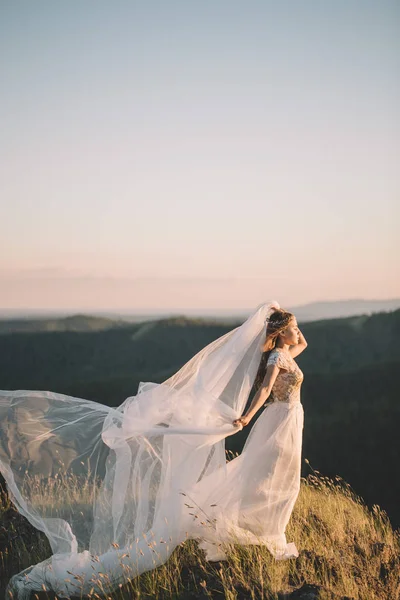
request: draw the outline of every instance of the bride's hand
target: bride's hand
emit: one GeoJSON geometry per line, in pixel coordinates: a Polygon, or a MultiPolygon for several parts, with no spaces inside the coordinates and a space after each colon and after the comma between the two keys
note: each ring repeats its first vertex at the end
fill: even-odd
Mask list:
{"type": "Polygon", "coordinates": [[[238,419],[237,419],[232,423],[237,426],[243,425],[241,426],[243,427],[247,426],[251,419],[248,416],[244,415],[243,416],[238,419]]]}
{"type": "Polygon", "coordinates": [[[280,307],[279,303],[275,300],[271,302],[270,309],[275,310],[279,310],[280,308],[280,307]]]}

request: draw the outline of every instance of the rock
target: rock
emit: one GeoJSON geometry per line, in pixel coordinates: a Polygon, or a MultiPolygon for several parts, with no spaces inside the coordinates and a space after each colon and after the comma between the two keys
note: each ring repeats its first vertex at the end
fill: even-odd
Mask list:
{"type": "Polygon", "coordinates": [[[319,600],[323,596],[324,599],[337,600],[355,600],[347,596],[340,596],[334,593],[319,585],[313,584],[304,583],[301,587],[289,593],[282,593],[278,594],[279,600],[319,600]]]}

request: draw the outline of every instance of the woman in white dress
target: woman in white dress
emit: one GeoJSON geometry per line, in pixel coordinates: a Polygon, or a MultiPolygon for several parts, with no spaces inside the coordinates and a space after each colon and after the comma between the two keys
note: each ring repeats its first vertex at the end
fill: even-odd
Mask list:
{"type": "Polygon", "coordinates": [[[300,399],[300,390],[304,375],[294,360],[308,345],[298,326],[296,317],[290,312],[279,309],[272,313],[268,320],[263,352],[255,382],[256,393],[249,408],[243,416],[233,421],[235,425],[247,426],[263,404],[268,407],[261,414],[249,434],[241,455],[228,463],[225,479],[220,482],[216,473],[201,481],[198,486],[200,492],[192,491],[196,504],[212,506],[217,514],[217,527],[212,546],[208,540],[199,545],[205,549],[209,560],[222,560],[226,556],[219,546],[220,541],[235,541],[242,544],[265,544],[278,560],[299,556],[295,544],[286,542],[285,530],[300,489],[302,436],[304,412],[300,399]],[[264,404],[269,397],[273,404],[264,404]],[[213,491],[205,496],[205,489],[213,491]]]}
{"type": "Polygon", "coordinates": [[[274,300],[259,306],[246,322],[206,346],[173,376],[161,384],[141,383],[137,395],[128,398],[117,408],[53,392],[22,390],[0,392],[0,468],[15,506],[35,527],[47,534],[52,550],[52,557],[12,577],[8,589],[17,598],[28,598],[32,591],[50,590],[63,597],[94,591],[102,595],[103,577],[107,573],[108,592],[126,581],[165,562],[177,545],[189,538],[198,539],[209,561],[224,558],[220,543],[265,544],[277,560],[298,556],[296,545],[286,542],[285,529],[299,491],[303,418],[300,391],[303,375],[293,359],[308,345],[299,330],[294,315],[282,310],[274,300]],[[246,426],[269,396],[275,401],[268,404],[253,426],[241,455],[226,463],[225,438],[246,426]],[[258,390],[247,413],[241,417],[255,380],[258,390]]]}

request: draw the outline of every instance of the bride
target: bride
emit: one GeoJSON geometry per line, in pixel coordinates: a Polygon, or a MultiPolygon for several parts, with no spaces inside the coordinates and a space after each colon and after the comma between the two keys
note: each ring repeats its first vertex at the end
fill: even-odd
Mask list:
{"type": "Polygon", "coordinates": [[[6,590],[18,598],[28,598],[32,591],[50,590],[62,597],[92,593],[102,594],[105,573],[109,592],[128,580],[165,562],[178,544],[190,538],[198,540],[209,561],[225,559],[222,543],[264,544],[277,560],[299,556],[295,544],[286,542],[285,530],[300,489],[300,477],[303,419],[300,391],[303,375],[293,358],[308,346],[293,314],[283,309],[275,301],[260,305],[244,323],[206,346],[170,378],[160,384],[142,381],[135,396],[129,397],[117,408],[49,391],[0,391],[0,471],[4,477],[13,503],[32,525],[46,534],[52,548],[52,557],[13,576],[6,590]],[[265,408],[252,427],[241,455],[226,463],[225,438],[246,427],[264,403],[265,408]],[[242,414],[254,384],[257,391],[246,413],[242,414]]]}

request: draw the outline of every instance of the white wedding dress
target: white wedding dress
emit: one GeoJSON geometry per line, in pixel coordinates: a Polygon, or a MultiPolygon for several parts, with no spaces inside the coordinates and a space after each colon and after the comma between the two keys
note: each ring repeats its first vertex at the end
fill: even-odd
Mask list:
{"type": "Polygon", "coordinates": [[[242,414],[251,391],[261,358],[267,318],[278,302],[260,305],[246,322],[205,347],[172,377],[161,384],[141,383],[137,395],[128,398],[116,409],[90,401],[47,391],[0,391],[0,468],[15,506],[35,527],[47,534],[53,553],[51,557],[13,577],[7,588],[16,598],[28,598],[32,591],[50,590],[63,597],[97,592],[101,596],[105,573],[108,592],[132,578],[165,562],[179,543],[191,538],[197,539],[209,560],[224,558],[220,543],[264,544],[277,560],[299,556],[295,544],[286,542],[285,530],[299,492],[303,421],[300,391],[303,374],[289,353],[275,348],[268,358],[281,368],[273,388],[273,402],[268,402],[252,427],[241,455],[226,463],[225,438],[240,430],[231,423],[242,414]]]}

